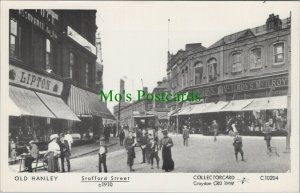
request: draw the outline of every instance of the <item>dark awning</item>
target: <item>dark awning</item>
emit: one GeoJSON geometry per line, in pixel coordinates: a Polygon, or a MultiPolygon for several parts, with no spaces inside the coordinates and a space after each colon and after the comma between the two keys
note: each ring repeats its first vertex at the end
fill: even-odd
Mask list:
{"type": "Polygon", "coordinates": [[[71,85],[70,96],[69,94],[68,103],[69,107],[71,108],[76,115],[80,117],[91,116],[95,116],[102,117],[102,118],[115,120],[115,118],[111,113],[106,106],[104,102],[101,102],[99,96],[96,94],[71,85]]]}

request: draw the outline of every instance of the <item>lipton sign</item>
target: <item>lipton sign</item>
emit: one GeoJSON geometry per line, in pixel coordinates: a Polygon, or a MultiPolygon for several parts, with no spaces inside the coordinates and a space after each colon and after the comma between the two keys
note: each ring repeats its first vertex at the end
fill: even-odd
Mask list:
{"type": "Polygon", "coordinates": [[[38,90],[57,95],[61,95],[63,87],[63,82],[54,79],[49,77],[43,76],[33,72],[11,65],[9,65],[9,82],[12,83],[23,86],[24,87],[30,88],[38,90]]]}

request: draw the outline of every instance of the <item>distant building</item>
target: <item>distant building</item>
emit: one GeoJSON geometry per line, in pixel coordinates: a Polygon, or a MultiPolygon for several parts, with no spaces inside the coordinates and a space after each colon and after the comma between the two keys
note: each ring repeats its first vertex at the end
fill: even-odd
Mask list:
{"type": "MultiPolygon", "coordinates": [[[[291,18],[280,19],[278,15],[270,14],[264,25],[247,29],[225,36],[207,48],[204,47],[200,44],[187,44],[185,50],[180,50],[174,55],[169,54],[168,60],[167,71],[169,85],[172,93],[183,93],[194,90],[204,99],[204,103],[215,103],[238,101],[233,104],[238,104],[240,99],[254,99],[258,101],[268,97],[279,96],[277,104],[285,104],[288,93],[288,69],[291,64],[291,18]]],[[[210,124],[211,120],[216,119],[226,130],[226,122],[229,117],[229,113],[222,113],[218,114],[217,105],[212,112],[205,114],[204,110],[201,112],[191,111],[192,115],[187,110],[181,113],[181,124],[190,124],[192,116],[200,115],[194,119],[205,121],[210,124]]],[[[255,130],[257,124],[254,119],[244,125],[245,130],[255,130]],[[248,125],[253,123],[254,125],[248,125]]],[[[171,106],[172,110],[181,109],[182,112],[188,104],[184,103],[177,104],[173,103],[171,106]]],[[[282,117],[286,117],[286,110],[275,112],[282,117]]],[[[218,110],[232,112],[236,110],[228,108],[218,110]]],[[[268,112],[264,117],[271,117],[272,112],[268,112]]],[[[204,109],[209,112],[209,107],[204,109]]],[[[250,119],[251,115],[245,117],[250,119]]],[[[191,109],[195,106],[187,107],[191,109]]],[[[176,113],[172,116],[176,117],[176,113]]],[[[282,107],[279,105],[278,109],[282,107]]],[[[235,106],[236,109],[240,108],[235,106]]]]}

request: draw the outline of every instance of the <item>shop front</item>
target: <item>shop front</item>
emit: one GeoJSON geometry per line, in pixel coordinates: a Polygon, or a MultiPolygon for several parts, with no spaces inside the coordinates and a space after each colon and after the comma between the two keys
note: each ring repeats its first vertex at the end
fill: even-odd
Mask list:
{"type": "Polygon", "coordinates": [[[34,140],[37,143],[43,144],[41,143],[47,144],[48,141],[51,134],[57,134],[67,131],[63,124],[70,120],[76,122],[80,122],[80,120],[62,99],[61,96],[63,89],[63,82],[52,78],[11,65],[9,67],[9,97],[7,102],[8,106],[9,124],[9,131],[10,153],[14,148],[18,153],[30,140],[34,140]]]}
{"type": "Polygon", "coordinates": [[[273,130],[273,135],[286,135],[287,113],[287,93],[288,89],[287,74],[277,74],[279,75],[268,76],[232,82],[220,82],[214,85],[197,88],[189,88],[197,91],[204,99],[205,102],[198,104],[191,104],[184,107],[177,113],[170,115],[170,120],[174,122],[178,120],[179,130],[181,130],[183,125],[187,125],[191,130],[193,132],[207,134],[212,134],[211,127],[212,121],[216,120],[219,125],[219,133],[226,134],[231,130],[230,123],[234,120],[240,133],[246,135],[264,135],[261,131],[265,123],[271,120],[274,122],[275,126],[273,130]]]}
{"type": "Polygon", "coordinates": [[[70,88],[67,102],[69,106],[76,115],[80,118],[81,122],[68,121],[69,126],[73,133],[79,133],[82,139],[99,139],[100,136],[103,135],[105,122],[114,122],[115,118],[107,108],[105,103],[101,102],[99,96],[96,94],[87,90],[71,85],[70,88]]]}

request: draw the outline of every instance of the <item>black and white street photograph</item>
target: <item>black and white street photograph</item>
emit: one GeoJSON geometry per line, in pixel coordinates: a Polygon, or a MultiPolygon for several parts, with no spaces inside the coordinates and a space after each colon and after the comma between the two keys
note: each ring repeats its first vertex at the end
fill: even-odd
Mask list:
{"type": "Polygon", "coordinates": [[[9,45],[6,49],[9,56],[9,64],[0,64],[7,65],[8,83],[6,111],[8,118],[8,169],[17,174],[28,173],[177,173],[292,173],[291,155],[294,150],[291,140],[298,132],[298,128],[292,127],[292,109],[297,107],[292,105],[294,95],[292,87],[292,67],[300,64],[292,62],[291,30],[294,24],[293,13],[289,6],[283,6],[281,2],[261,1],[229,4],[217,2],[148,2],[98,2],[93,6],[78,8],[41,7],[33,9],[10,8],[7,28],[9,45]]]}

